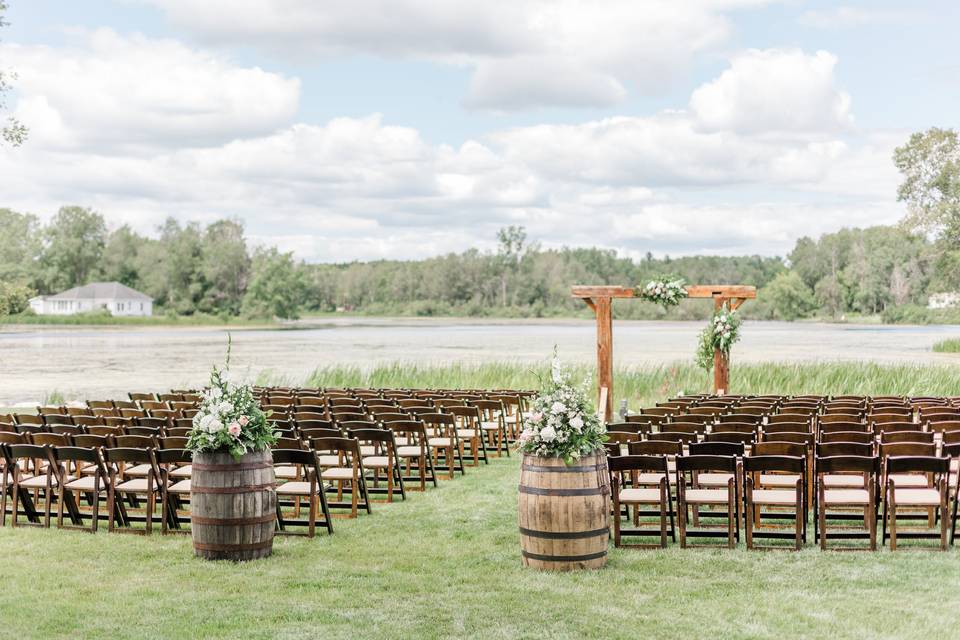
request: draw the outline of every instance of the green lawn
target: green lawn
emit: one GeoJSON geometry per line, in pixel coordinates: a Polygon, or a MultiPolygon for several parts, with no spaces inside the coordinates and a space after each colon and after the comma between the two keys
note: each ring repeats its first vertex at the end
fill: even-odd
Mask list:
{"type": "Polygon", "coordinates": [[[333,537],[278,540],[273,558],[248,564],[214,563],[193,559],[188,537],[152,537],[4,528],[0,534],[6,588],[0,590],[0,637],[138,638],[155,637],[334,638],[580,638],[752,638],[813,636],[835,638],[893,637],[938,638],[949,636],[960,601],[960,552],[822,553],[813,547],[800,553],[735,550],[613,550],[603,571],[562,574],[540,573],[520,568],[516,514],[517,457],[500,461],[396,505],[375,505],[375,513],[349,522],[338,519],[333,537]]]}

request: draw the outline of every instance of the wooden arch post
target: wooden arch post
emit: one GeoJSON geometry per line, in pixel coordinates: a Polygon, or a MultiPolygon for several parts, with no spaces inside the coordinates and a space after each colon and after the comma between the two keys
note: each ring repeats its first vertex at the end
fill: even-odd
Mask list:
{"type": "MultiPolygon", "coordinates": [[[[597,363],[598,411],[608,422],[613,414],[613,347],[612,304],[613,298],[635,298],[637,293],[634,288],[615,286],[573,286],[572,291],[573,297],[582,299],[595,312],[597,332],[597,363]]],[[[693,285],[685,287],[689,298],[712,298],[714,302],[714,309],[719,310],[725,307],[730,310],[736,310],[748,299],[756,299],[756,288],[752,286],[734,285],[693,285]]],[[[714,356],[714,393],[729,393],[729,359],[721,351],[716,350],[714,356]]]]}

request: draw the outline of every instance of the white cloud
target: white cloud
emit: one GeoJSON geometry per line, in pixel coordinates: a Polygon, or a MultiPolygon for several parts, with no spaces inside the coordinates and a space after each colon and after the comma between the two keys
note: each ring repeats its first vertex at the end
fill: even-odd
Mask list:
{"type": "Polygon", "coordinates": [[[901,24],[914,21],[920,17],[919,13],[912,9],[905,9],[869,8],[845,6],[836,6],[828,9],[818,10],[808,10],[801,14],[799,21],[802,25],[819,29],[844,29],[879,24],[901,24]]]}
{"type": "Polygon", "coordinates": [[[690,108],[702,128],[711,131],[761,132],[766,131],[813,133],[842,129],[852,124],[849,95],[837,88],[833,73],[838,58],[824,50],[810,56],[800,50],[749,50],[733,58],[730,67],[717,78],[694,91],[690,101],[690,108]]]}
{"type": "Polygon", "coordinates": [[[374,55],[390,58],[406,57],[467,66],[475,71],[464,103],[472,107],[504,111],[548,106],[609,106],[622,100],[628,91],[653,94],[668,86],[699,52],[717,47],[728,39],[731,29],[726,11],[765,4],[762,0],[606,0],[601,4],[572,0],[499,0],[487,3],[470,0],[353,0],[349,2],[317,2],[313,0],[162,0],[141,0],[163,9],[172,21],[212,43],[254,46],[301,59],[310,56],[374,55]]]}
{"type": "Polygon", "coordinates": [[[22,101],[20,114],[35,136],[52,145],[95,147],[120,145],[128,148],[166,146],[218,144],[226,140],[269,132],[289,123],[298,110],[299,81],[255,68],[240,67],[220,56],[187,47],[177,41],[152,39],[139,35],[123,36],[109,29],[77,33],[76,44],[66,47],[2,45],[0,56],[18,71],[17,90],[31,101],[22,101]]]}

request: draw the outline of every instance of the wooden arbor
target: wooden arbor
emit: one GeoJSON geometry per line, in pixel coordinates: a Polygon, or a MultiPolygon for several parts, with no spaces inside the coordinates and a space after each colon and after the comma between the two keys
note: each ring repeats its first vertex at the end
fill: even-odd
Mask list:
{"type": "MultiPolygon", "coordinates": [[[[636,289],[619,286],[573,286],[572,296],[581,299],[595,312],[597,331],[597,362],[598,400],[598,410],[608,422],[612,415],[613,383],[612,299],[617,298],[636,298],[636,289]]],[[[736,310],[748,299],[756,299],[756,288],[752,286],[732,285],[693,285],[685,287],[689,298],[713,298],[716,311],[726,306],[730,310],[736,310]]],[[[721,351],[716,350],[714,356],[714,393],[725,393],[729,391],[729,360],[721,351]]]]}

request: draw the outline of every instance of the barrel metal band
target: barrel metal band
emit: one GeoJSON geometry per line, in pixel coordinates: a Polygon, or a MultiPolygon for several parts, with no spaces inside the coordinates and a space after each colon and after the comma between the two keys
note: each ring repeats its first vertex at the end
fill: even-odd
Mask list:
{"type": "Polygon", "coordinates": [[[548,539],[581,539],[609,535],[609,529],[606,527],[593,530],[584,531],[566,532],[541,531],[519,527],[520,533],[530,537],[548,539]]]}
{"type": "Polygon", "coordinates": [[[218,525],[227,526],[260,524],[273,523],[276,519],[276,514],[273,513],[265,515],[239,518],[214,518],[198,516],[191,516],[190,520],[191,524],[208,525],[218,525]]]}
{"type": "Polygon", "coordinates": [[[194,549],[205,551],[237,551],[258,550],[268,548],[272,546],[274,540],[270,540],[253,543],[231,544],[218,544],[193,542],[194,549]]]}
{"type": "Polygon", "coordinates": [[[560,466],[549,466],[522,464],[522,470],[531,471],[541,473],[555,473],[578,472],[591,472],[601,468],[601,465],[560,466]]]}
{"type": "Polygon", "coordinates": [[[566,489],[549,489],[520,485],[519,489],[520,493],[543,496],[582,496],[603,495],[603,487],[576,488],[566,489]]]}
{"type": "Polygon", "coordinates": [[[532,560],[551,562],[574,562],[587,561],[601,558],[607,556],[607,550],[586,555],[566,556],[538,554],[522,551],[523,557],[532,560]]]}
{"type": "Polygon", "coordinates": [[[204,471],[224,471],[247,470],[263,470],[273,468],[272,462],[243,463],[233,464],[207,464],[194,462],[191,467],[195,470],[204,471]]]}
{"type": "Polygon", "coordinates": [[[278,484],[274,483],[270,483],[254,485],[245,485],[233,487],[223,487],[191,486],[191,493],[202,494],[233,494],[248,493],[252,492],[274,490],[278,484]]]}

